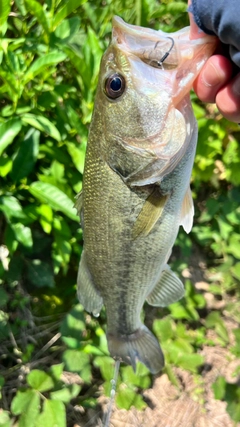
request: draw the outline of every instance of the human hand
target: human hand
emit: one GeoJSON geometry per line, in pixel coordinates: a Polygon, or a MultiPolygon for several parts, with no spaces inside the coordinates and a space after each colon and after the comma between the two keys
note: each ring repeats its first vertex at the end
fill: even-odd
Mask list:
{"type": "MultiPolygon", "coordinates": [[[[234,65],[232,61],[226,57],[220,54],[215,54],[209,58],[194,83],[193,88],[200,100],[210,103],[216,103],[217,106],[221,114],[230,121],[240,123],[240,72],[232,78],[233,74],[234,65]]],[[[194,21],[192,14],[189,12],[190,26],[190,39],[196,39],[202,37],[204,33],[200,30],[194,21]]],[[[188,4],[191,5],[191,0],[188,0],[188,4]]]]}

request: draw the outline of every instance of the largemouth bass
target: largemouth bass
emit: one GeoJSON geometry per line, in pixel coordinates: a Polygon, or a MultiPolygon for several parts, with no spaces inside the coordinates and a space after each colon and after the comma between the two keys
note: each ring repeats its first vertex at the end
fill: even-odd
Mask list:
{"type": "Polygon", "coordinates": [[[166,306],[182,297],[184,293],[183,284],[167,264],[180,224],[188,233],[191,229],[194,209],[189,185],[197,139],[197,127],[190,102],[189,93],[193,81],[216,46],[216,39],[210,35],[194,41],[189,39],[189,27],[171,34],[126,24],[121,18],[114,17],[112,41],[102,59],[100,73],[87,149],[82,192],[77,203],[84,234],[84,246],[78,274],[78,294],[80,301],[88,312],[98,315],[103,304],[106,308],[107,320],[107,336],[110,355],[135,367],[136,359],[145,364],[152,373],[157,373],[164,366],[164,358],[158,341],[141,321],[140,316],[145,299],[152,306],[166,306]]]}

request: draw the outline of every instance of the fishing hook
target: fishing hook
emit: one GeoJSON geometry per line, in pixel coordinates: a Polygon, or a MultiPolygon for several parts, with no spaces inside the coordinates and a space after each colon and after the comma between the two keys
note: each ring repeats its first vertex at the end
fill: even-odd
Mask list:
{"type": "MultiPolygon", "coordinates": [[[[169,49],[157,63],[158,66],[161,67],[162,67],[163,63],[169,55],[174,46],[174,39],[171,37],[165,37],[169,39],[170,39],[172,43],[169,49]]],[[[155,44],[155,48],[156,48],[159,42],[159,41],[155,44]]]]}

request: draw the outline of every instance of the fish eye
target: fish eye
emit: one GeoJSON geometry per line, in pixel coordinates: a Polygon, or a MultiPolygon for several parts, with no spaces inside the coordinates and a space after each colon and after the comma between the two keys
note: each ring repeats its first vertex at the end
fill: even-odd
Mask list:
{"type": "Polygon", "coordinates": [[[123,76],[117,73],[115,73],[107,77],[105,84],[105,92],[108,97],[112,99],[115,99],[121,96],[123,93],[125,89],[125,80],[123,76]]]}

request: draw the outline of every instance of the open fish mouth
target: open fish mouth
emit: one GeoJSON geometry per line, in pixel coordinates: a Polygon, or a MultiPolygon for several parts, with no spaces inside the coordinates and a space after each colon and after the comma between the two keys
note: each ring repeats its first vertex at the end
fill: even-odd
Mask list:
{"type": "MultiPolygon", "coordinates": [[[[184,60],[193,58],[194,54],[194,50],[189,39],[189,26],[177,32],[167,35],[161,31],[158,31],[125,23],[120,17],[114,16],[113,21],[113,41],[123,50],[136,56],[144,62],[156,68],[161,68],[164,61],[164,69],[170,69],[177,68],[180,63],[184,60]]],[[[203,44],[203,42],[200,38],[197,44],[203,44]]],[[[192,43],[196,46],[196,40],[192,43]]]]}
{"type": "Polygon", "coordinates": [[[130,65],[134,83],[136,88],[140,91],[145,90],[156,91],[156,87],[160,87],[171,96],[175,105],[177,105],[189,91],[194,80],[202,67],[210,55],[214,52],[217,42],[217,38],[213,36],[205,35],[201,38],[194,40],[190,39],[190,26],[173,33],[166,33],[160,30],[155,30],[125,23],[120,17],[114,16],[113,21],[112,44],[125,55],[130,65]]]}

